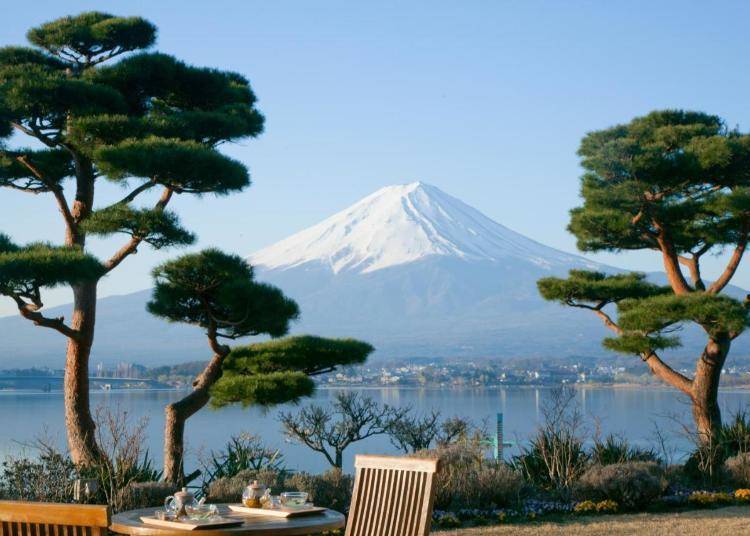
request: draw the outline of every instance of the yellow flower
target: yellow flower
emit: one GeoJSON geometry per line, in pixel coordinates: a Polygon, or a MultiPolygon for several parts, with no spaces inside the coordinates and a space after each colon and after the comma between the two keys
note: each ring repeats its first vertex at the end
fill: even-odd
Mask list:
{"type": "Polygon", "coordinates": [[[597,512],[602,513],[615,513],[618,509],[618,503],[612,500],[605,500],[598,502],[595,506],[597,512]]]}
{"type": "Polygon", "coordinates": [[[734,494],[734,498],[737,500],[741,501],[746,502],[750,501],[750,489],[744,488],[739,489],[735,490],[734,494]]]}
{"type": "Polygon", "coordinates": [[[697,491],[692,493],[688,498],[688,501],[695,506],[713,506],[723,504],[728,504],[732,502],[734,498],[731,494],[724,492],[713,492],[697,491]]]}
{"type": "Polygon", "coordinates": [[[590,513],[596,511],[596,505],[593,501],[589,500],[585,500],[576,504],[574,508],[574,512],[580,514],[590,513]]]}

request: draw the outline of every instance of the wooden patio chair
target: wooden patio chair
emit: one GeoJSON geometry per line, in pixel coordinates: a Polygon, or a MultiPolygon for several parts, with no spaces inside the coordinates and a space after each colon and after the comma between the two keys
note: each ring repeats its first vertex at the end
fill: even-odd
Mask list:
{"type": "Polygon", "coordinates": [[[435,480],[439,468],[438,460],[384,456],[370,456],[358,455],[355,459],[356,476],[345,536],[426,536],[430,531],[433,506],[436,491],[435,480]]]}
{"type": "Polygon", "coordinates": [[[110,511],[108,506],[10,501],[0,501],[0,536],[106,536],[110,522],[110,511]]]}

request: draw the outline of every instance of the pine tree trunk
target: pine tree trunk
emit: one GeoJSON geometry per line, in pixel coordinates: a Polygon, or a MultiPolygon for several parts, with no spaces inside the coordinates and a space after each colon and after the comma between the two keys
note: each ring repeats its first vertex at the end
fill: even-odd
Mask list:
{"type": "Polygon", "coordinates": [[[182,483],[184,479],[184,433],[186,420],[205,406],[210,401],[210,389],[220,378],[222,374],[222,364],[229,351],[227,347],[217,347],[222,352],[216,353],[206,367],[193,383],[193,390],[190,394],[178,401],[170,404],[165,408],[164,457],[164,480],[168,482],[182,483]]]}
{"type": "Polygon", "coordinates": [[[722,369],[731,345],[731,338],[726,334],[721,334],[711,338],[697,364],[691,396],[693,405],[692,410],[700,442],[706,446],[715,446],[721,429],[721,414],[718,402],[718,391],[722,369]]]}
{"type": "MultiPolygon", "coordinates": [[[[64,385],[65,416],[68,444],[72,461],[78,465],[93,465],[100,461],[102,453],[96,441],[95,424],[90,411],[89,390],[89,359],[94,337],[96,310],[97,288],[98,282],[92,281],[73,285],[74,305],[71,327],[80,333],[76,339],[68,339],[64,385]]],[[[75,155],[76,195],[71,208],[71,215],[76,223],[66,229],[65,245],[85,248],[85,234],[81,232],[78,225],[90,215],[93,207],[95,177],[91,161],[80,155],[75,155]]]]}
{"type": "Polygon", "coordinates": [[[69,450],[72,461],[78,465],[94,465],[100,460],[101,452],[97,444],[95,434],[95,424],[91,414],[89,402],[89,358],[94,334],[97,288],[97,282],[88,282],[74,286],[74,307],[71,327],[79,332],[79,339],[68,339],[64,387],[65,418],[69,450]]]}

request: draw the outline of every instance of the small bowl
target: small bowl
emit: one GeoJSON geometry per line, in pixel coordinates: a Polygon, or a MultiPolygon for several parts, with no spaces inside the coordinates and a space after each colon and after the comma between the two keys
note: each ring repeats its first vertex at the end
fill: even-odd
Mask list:
{"type": "Polygon", "coordinates": [[[306,505],[309,494],[305,492],[283,492],[280,496],[282,506],[292,508],[300,508],[306,505]]]}

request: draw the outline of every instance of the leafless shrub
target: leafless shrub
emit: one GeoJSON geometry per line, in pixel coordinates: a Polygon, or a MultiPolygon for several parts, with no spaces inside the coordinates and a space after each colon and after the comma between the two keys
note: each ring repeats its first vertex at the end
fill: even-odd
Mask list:
{"type": "Polygon", "coordinates": [[[523,475],[527,481],[543,489],[553,491],[564,497],[568,496],[573,485],[586,468],[589,459],[584,447],[584,437],[583,416],[575,400],[575,391],[567,386],[551,390],[542,408],[543,422],[527,447],[523,448],[521,454],[513,458],[513,464],[523,475]]]}
{"type": "Polygon", "coordinates": [[[724,472],[728,480],[734,485],[740,487],[750,487],[750,453],[744,452],[728,458],[724,463],[724,472]]]}
{"type": "Polygon", "coordinates": [[[667,482],[663,475],[663,469],[655,462],[626,462],[606,465],[593,465],[582,474],[575,487],[575,494],[580,498],[598,501],[605,500],[613,500],[624,509],[636,509],[645,507],[652,501],[660,496],[666,488],[667,482]]]}
{"type": "Polygon", "coordinates": [[[100,486],[99,494],[116,512],[124,509],[129,496],[122,491],[133,483],[158,481],[161,477],[161,471],[155,470],[146,448],[144,448],[145,432],[149,420],[145,417],[133,422],[127,412],[117,408],[113,410],[105,406],[100,406],[95,410],[96,437],[102,451],[103,457],[97,466],[86,469],[88,476],[97,480],[100,486]]]}
{"type": "Polygon", "coordinates": [[[437,480],[437,489],[435,507],[442,510],[473,508],[483,509],[508,506],[517,502],[523,486],[523,479],[519,473],[501,462],[487,459],[485,447],[478,436],[471,440],[417,453],[418,457],[437,457],[440,461],[440,474],[437,480]]]}

